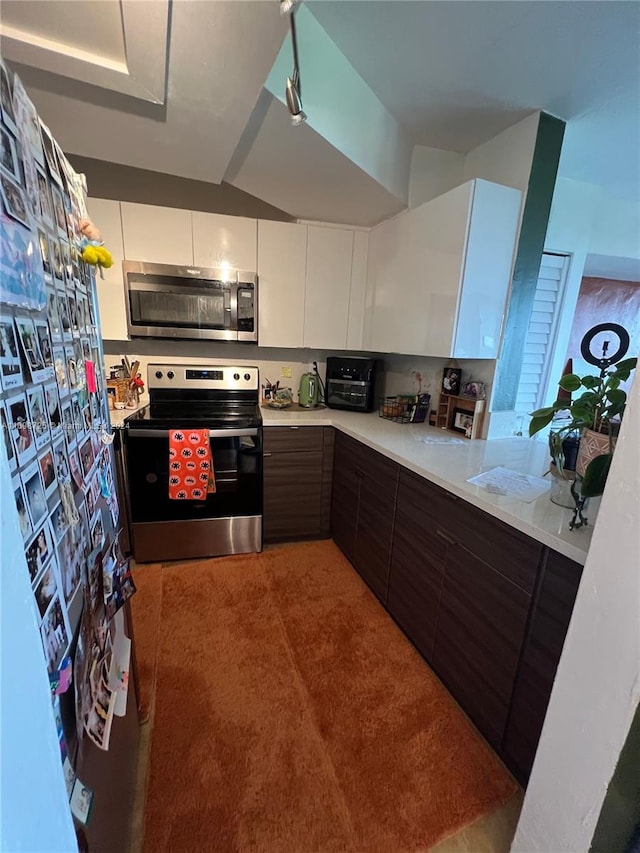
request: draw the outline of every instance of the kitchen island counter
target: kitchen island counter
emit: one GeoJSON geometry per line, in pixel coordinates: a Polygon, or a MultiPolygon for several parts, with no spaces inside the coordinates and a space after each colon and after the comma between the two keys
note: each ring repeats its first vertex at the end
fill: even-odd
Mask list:
{"type": "Polygon", "coordinates": [[[580,564],[584,564],[600,499],[592,500],[588,507],[589,527],[569,532],[568,527],[572,512],[551,503],[548,492],[529,504],[509,495],[490,494],[484,487],[467,483],[467,479],[497,466],[502,466],[521,473],[542,477],[549,468],[549,452],[545,442],[522,437],[503,439],[469,441],[456,433],[421,424],[402,424],[380,418],[377,413],[365,414],[328,409],[297,411],[262,409],[264,427],[332,426],[428,480],[580,564]]]}

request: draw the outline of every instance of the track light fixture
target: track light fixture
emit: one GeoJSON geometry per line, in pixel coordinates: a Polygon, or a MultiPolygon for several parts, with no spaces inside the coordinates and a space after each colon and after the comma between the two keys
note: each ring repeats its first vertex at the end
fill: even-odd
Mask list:
{"type": "Polygon", "coordinates": [[[290,14],[294,9],[302,0],[280,0],[280,14],[283,15],[290,14]]]}
{"type": "MultiPolygon", "coordinates": [[[[292,124],[296,126],[305,122],[307,117],[302,107],[300,76],[298,57],[296,29],[295,24],[295,14],[291,11],[290,20],[290,25],[294,64],[294,68],[292,76],[286,79],[285,95],[288,108],[290,112],[292,124]]],[[[300,0],[281,0],[281,5],[287,2],[291,2],[294,6],[300,0]]]]}

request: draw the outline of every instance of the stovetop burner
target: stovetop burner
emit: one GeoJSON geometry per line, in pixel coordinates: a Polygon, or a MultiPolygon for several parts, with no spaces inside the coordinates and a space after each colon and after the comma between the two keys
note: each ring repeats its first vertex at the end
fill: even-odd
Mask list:
{"type": "Polygon", "coordinates": [[[150,403],[142,409],[128,417],[125,422],[129,429],[165,429],[179,428],[240,429],[261,427],[262,418],[259,406],[259,368],[234,365],[200,365],[148,364],[148,383],[150,403]]]}
{"type": "Polygon", "coordinates": [[[251,404],[231,404],[223,406],[199,402],[188,405],[163,402],[159,404],[150,404],[129,416],[125,422],[130,429],[147,428],[170,429],[176,427],[185,427],[189,426],[213,429],[230,428],[246,428],[262,426],[262,418],[259,406],[251,404]]]}

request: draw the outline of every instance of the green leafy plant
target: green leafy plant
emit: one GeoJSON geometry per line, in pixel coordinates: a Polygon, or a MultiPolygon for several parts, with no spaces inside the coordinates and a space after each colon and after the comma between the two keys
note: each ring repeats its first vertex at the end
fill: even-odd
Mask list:
{"type": "Polygon", "coordinates": [[[603,493],[611,462],[620,421],[625,410],[627,399],[626,392],[618,386],[627,380],[637,365],[637,358],[630,358],[619,362],[609,370],[603,370],[600,376],[589,375],[581,377],[573,373],[565,374],[558,383],[560,388],[572,394],[584,389],[575,400],[557,399],[552,405],[532,412],[529,433],[531,437],[550,424],[558,412],[568,410],[569,419],[550,435],[550,452],[557,469],[562,471],[564,463],[563,441],[570,436],[578,436],[588,429],[607,433],[609,437],[609,452],[596,457],[587,465],[580,489],[582,497],[594,497],[603,493]]]}

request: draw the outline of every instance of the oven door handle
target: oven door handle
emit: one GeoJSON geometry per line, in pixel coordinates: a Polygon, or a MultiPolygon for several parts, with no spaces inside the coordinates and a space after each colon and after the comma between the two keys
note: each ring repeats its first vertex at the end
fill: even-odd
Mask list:
{"type": "MultiPolygon", "coordinates": [[[[254,428],[238,429],[231,428],[227,429],[215,429],[209,430],[209,438],[228,438],[233,437],[258,436],[258,428],[254,428]]],[[[128,429],[128,440],[134,437],[149,438],[161,438],[169,436],[170,430],[156,429],[128,429]]],[[[179,426],[175,429],[181,429],[179,426]]]]}

